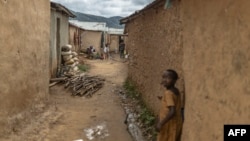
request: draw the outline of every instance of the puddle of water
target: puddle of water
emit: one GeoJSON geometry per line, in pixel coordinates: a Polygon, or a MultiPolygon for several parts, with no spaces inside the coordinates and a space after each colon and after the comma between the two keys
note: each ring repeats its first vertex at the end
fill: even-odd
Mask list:
{"type": "Polygon", "coordinates": [[[105,123],[101,123],[103,124],[97,125],[95,126],[90,128],[84,129],[85,134],[88,139],[88,140],[92,140],[96,138],[98,138],[102,139],[110,135],[109,134],[107,127],[105,123]]]}

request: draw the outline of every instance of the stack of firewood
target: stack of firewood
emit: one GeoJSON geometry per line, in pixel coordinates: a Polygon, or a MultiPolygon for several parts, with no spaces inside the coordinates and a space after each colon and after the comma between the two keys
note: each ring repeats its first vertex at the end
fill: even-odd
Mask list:
{"type": "Polygon", "coordinates": [[[68,68],[64,70],[68,70],[62,73],[66,74],[70,74],[74,75],[75,74],[79,71],[78,66],[79,62],[78,55],[76,52],[73,52],[71,51],[72,47],[71,45],[66,45],[62,47],[61,55],[62,53],[64,67],[68,68]]]}
{"type": "Polygon", "coordinates": [[[67,88],[71,90],[72,91],[72,95],[75,96],[77,95],[80,96],[90,97],[96,92],[103,87],[105,79],[101,78],[97,76],[79,75],[78,76],[74,76],[70,78],[65,79],[65,88],[67,88]]]}

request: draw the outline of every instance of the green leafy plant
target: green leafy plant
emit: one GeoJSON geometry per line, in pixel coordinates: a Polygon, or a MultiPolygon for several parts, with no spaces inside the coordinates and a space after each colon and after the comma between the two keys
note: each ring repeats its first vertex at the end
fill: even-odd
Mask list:
{"type": "Polygon", "coordinates": [[[138,104],[140,108],[141,109],[137,109],[139,116],[138,120],[143,124],[143,129],[144,135],[150,136],[148,137],[151,139],[155,139],[157,134],[154,127],[156,121],[156,117],[154,115],[147,106],[143,100],[140,93],[137,89],[135,84],[131,81],[128,79],[127,79],[124,84],[124,89],[126,90],[126,94],[131,98],[132,98],[137,101],[138,104]]]}
{"type": "Polygon", "coordinates": [[[142,101],[139,99],[141,99],[139,91],[137,90],[135,86],[131,81],[127,80],[126,80],[124,84],[124,87],[126,91],[126,93],[130,98],[134,98],[140,101],[142,101]]]}
{"type": "Polygon", "coordinates": [[[147,106],[144,106],[140,114],[140,116],[139,116],[143,123],[147,126],[153,126],[155,122],[155,118],[154,115],[150,112],[148,108],[145,107],[147,106]]]}
{"type": "Polygon", "coordinates": [[[83,72],[85,72],[89,70],[89,66],[84,64],[82,65],[78,65],[79,70],[83,72]]]}

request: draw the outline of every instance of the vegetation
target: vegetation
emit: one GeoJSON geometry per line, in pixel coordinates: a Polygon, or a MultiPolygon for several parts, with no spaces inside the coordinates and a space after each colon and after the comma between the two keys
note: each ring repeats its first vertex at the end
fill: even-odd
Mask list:
{"type": "Polygon", "coordinates": [[[85,64],[80,64],[82,65],[78,65],[79,70],[83,72],[85,72],[89,70],[89,66],[85,64]]]}
{"type": "Polygon", "coordinates": [[[156,138],[156,132],[154,126],[155,128],[156,117],[154,115],[147,106],[143,100],[140,93],[139,92],[136,88],[136,87],[132,82],[127,79],[124,84],[124,89],[125,87],[126,93],[127,95],[134,100],[136,100],[139,106],[135,106],[137,107],[141,107],[138,109],[136,109],[136,111],[139,116],[138,121],[139,119],[139,125],[141,122],[142,126],[142,129],[144,136],[151,140],[156,138]]]}

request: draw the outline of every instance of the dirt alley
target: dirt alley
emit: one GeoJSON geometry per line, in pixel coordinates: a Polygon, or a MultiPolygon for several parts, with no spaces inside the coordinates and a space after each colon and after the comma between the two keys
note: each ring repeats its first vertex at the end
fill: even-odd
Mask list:
{"type": "Polygon", "coordinates": [[[96,138],[92,141],[98,140],[109,141],[133,141],[126,129],[127,128],[124,122],[126,116],[124,111],[121,105],[121,101],[119,97],[115,92],[116,87],[121,87],[127,76],[127,68],[126,63],[118,59],[119,60],[87,60],[87,64],[91,65],[88,74],[93,75],[99,75],[105,78],[106,80],[103,88],[98,91],[91,98],[77,97],[72,97],[69,92],[65,91],[63,87],[61,86],[52,87],[50,90],[51,100],[55,102],[57,106],[59,111],[63,113],[62,117],[53,126],[50,130],[47,136],[46,134],[45,140],[52,141],[71,141],[79,139],[88,140],[84,131],[84,129],[98,125],[105,124],[109,135],[103,138],[96,138]]]}
{"type": "Polygon", "coordinates": [[[50,103],[54,103],[56,108],[57,116],[53,116],[53,111],[49,112],[48,116],[45,116],[38,126],[41,127],[32,128],[33,132],[28,140],[33,140],[33,139],[45,141],[72,141],[80,139],[84,141],[88,141],[86,134],[84,130],[88,128],[93,127],[100,125],[106,125],[105,135],[109,135],[102,138],[98,137],[93,139],[93,141],[100,141],[98,140],[107,141],[133,141],[126,129],[127,128],[124,122],[126,116],[124,111],[121,105],[121,101],[119,97],[115,91],[117,87],[121,87],[127,76],[127,68],[126,63],[118,59],[119,60],[87,60],[87,64],[91,65],[88,74],[93,75],[98,75],[105,78],[106,80],[103,88],[98,91],[91,98],[77,97],[79,96],[73,97],[71,96],[70,92],[65,90],[62,85],[58,85],[50,88],[50,103]],[[34,135],[34,130],[36,130],[37,135],[34,135]],[[46,125],[50,127],[45,128],[46,125]]]}

